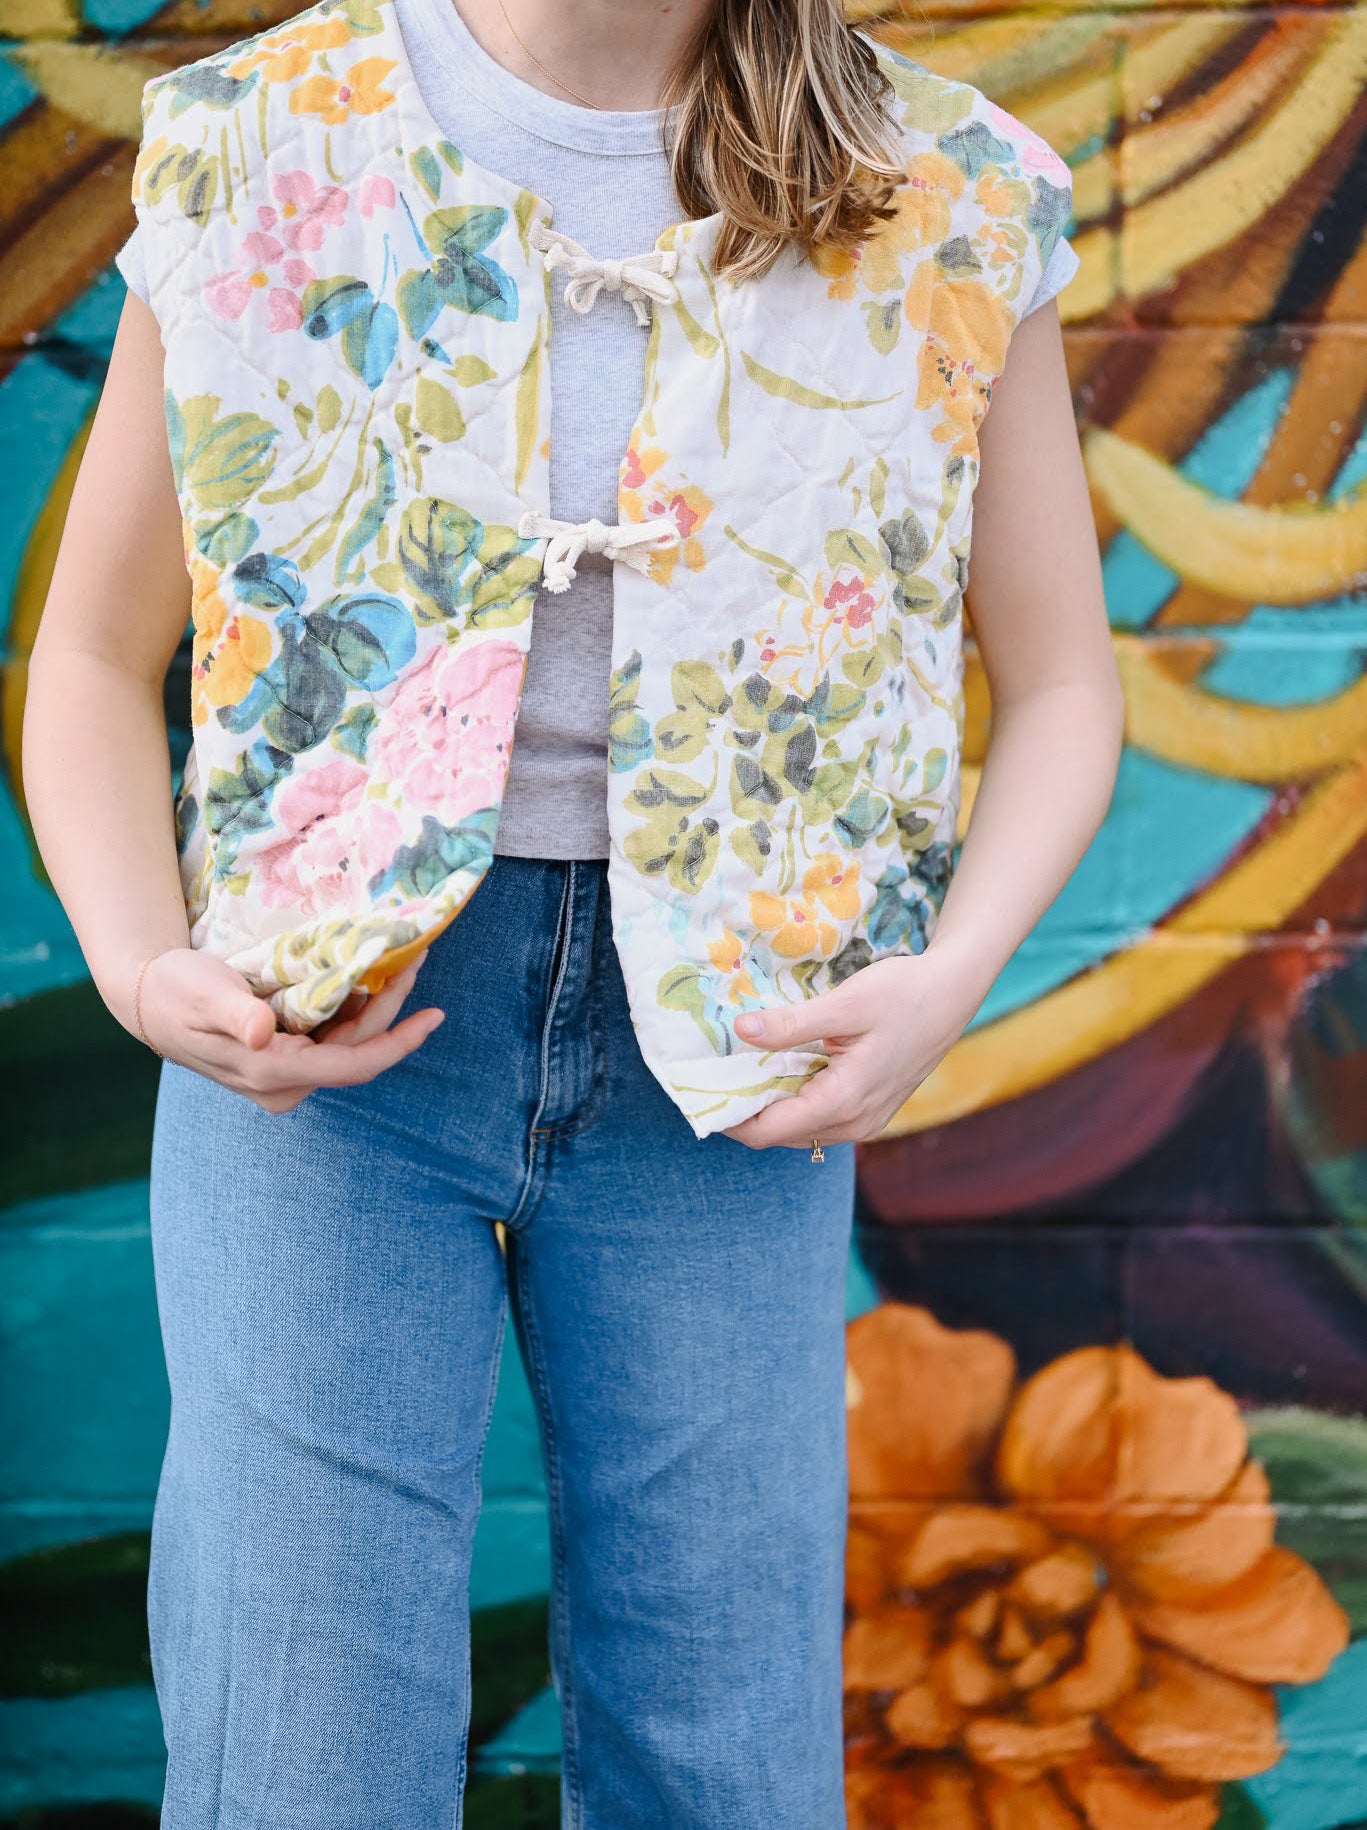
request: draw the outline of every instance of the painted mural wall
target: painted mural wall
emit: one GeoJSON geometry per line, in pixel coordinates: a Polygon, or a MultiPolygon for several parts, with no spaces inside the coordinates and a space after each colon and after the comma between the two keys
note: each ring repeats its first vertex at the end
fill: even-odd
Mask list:
{"type": "MultiPolygon", "coordinates": [[[[970,81],[1044,133],[1072,167],[1079,274],[1059,301],[1128,706],[1127,746],[1109,817],[1066,892],[1021,948],[960,1043],[861,1162],[857,1247],[849,1266],[850,1519],[846,1666],[850,1830],[1328,1830],[1367,1823],[1367,476],[1367,8],[1221,4],[1021,7],[982,1],[912,12],[859,3],[860,21],[930,67],[970,81]]],[[[0,613],[1,617],[0,1020],[5,1147],[0,1160],[0,1589],[0,1827],[154,1824],[163,1755],[143,1622],[148,1523],[168,1417],[147,1230],[146,1172],[157,1063],[104,1012],[31,840],[18,762],[26,660],[124,292],[111,258],[132,225],[129,193],[143,80],[296,11],[223,0],[0,0],[0,613]]],[[[536,1424],[515,1356],[505,1356],[477,1552],[471,1826],[555,1824],[558,1728],[545,1651],[548,1550],[536,1424]]],[[[970,654],[966,819],[991,720],[986,682],[970,654]]],[[[187,747],[188,643],[166,683],[174,750],[187,747]]]]}

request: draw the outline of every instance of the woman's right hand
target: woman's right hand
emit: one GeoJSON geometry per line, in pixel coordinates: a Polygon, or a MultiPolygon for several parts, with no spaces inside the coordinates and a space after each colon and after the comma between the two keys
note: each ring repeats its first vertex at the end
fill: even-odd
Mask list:
{"type": "Polygon", "coordinates": [[[375,994],[352,993],[340,1011],[309,1035],[280,1030],[270,1004],[254,992],[246,978],[218,957],[190,947],[175,947],[154,956],[144,969],[138,1003],[145,1035],[164,1056],[246,1096],[272,1114],[293,1110],[314,1088],[367,1082],[418,1048],[445,1018],[440,1007],[427,1007],[393,1023],[427,955],[426,949],[375,994]]]}

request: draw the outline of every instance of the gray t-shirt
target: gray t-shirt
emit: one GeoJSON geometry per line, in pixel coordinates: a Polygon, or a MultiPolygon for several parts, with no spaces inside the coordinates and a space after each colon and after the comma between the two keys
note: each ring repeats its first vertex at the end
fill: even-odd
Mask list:
{"type": "MultiPolygon", "coordinates": [[[[545,93],[508,70],[480,46],[451,0],[396,0],[397,17],[426,107],[448,138],[477,164],[533,191],[553,205],[555,226],[601,259],[648,252],[661,232],[681,217],[661,140],[662,110],[604,111],[545,93]]],[[[611,561],[585,552],[568,592],[539,592],[533,608],[532,637],[495,852],[526,857],[603,858],[609,853],[606,805],[609,680],[613,597],[611,561]]],[[[620,293],[602,289],[587,314],[564,304],[564,268],[552,274],[550,350],[551,416],[549,508],[556,519],[617,521],[618,469],[642,400],[647,331],[620,293]]],[[[1061,238],[1029,309],[1042,304],[1072,277],[1078,260],[1061,238]]],[[[148,297],[136,229],[115,258],[129,288],[148,297]]]]}

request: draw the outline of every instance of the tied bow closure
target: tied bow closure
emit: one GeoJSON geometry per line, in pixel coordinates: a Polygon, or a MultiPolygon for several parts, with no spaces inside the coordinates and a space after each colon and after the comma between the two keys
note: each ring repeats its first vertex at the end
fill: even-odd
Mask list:
{"type": "Polygon", "coordinates": [[[563,295],[566,304],[581,314],[589,312],[602,288],[617,291],[631,304],[639,324],[646,325],[650,322],[650,301],[669,303],[677,291],[670,277],[677,268],[678,255],[676,250],[655,250],[618,259],[596,258],[573,239],[536,218],[528,231],[533,244],[545,253],[547,269],[564,266],[569,275],[563,295]]]}
{"type": "Polygon", "coordinates": [[[576,575],[576,563],[583,552],[588,551],[622,561],[643,572],[648,572],[650,551],[679,540],[679,533],[674,521],[661,517],[634,524],[609,525],[594,517],[580,524],[559,520],[527,510],[519,520],[518,533],[522,538],[550,537],[543,558],[543,580],[547,590],[557,593],[566,590],[576,575]]]}

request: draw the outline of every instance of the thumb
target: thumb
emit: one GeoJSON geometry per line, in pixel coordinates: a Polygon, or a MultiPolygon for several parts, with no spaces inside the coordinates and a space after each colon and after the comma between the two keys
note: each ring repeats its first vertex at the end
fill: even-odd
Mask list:
{"type": "Polygon", "coordinates": [[[747,1041],[762,1043],[767,1047],[786,1047],[805,1042],[818,1041],[837,1032],[845,1001],[838,987],[797,1004],[773,1006],[760,1011],[747,1011],[735,1019],[734,1027],[737,1034],[747,1041]]]}
{"type": "Polygon", "coordinates": [[[212,1025],[250,1049],[266,1047],[276,1030],[275,1013],[266,1001],[254,993],[248,983],[240,974],[233,973],[215,982],[206,1013],[212,1025]]]}

